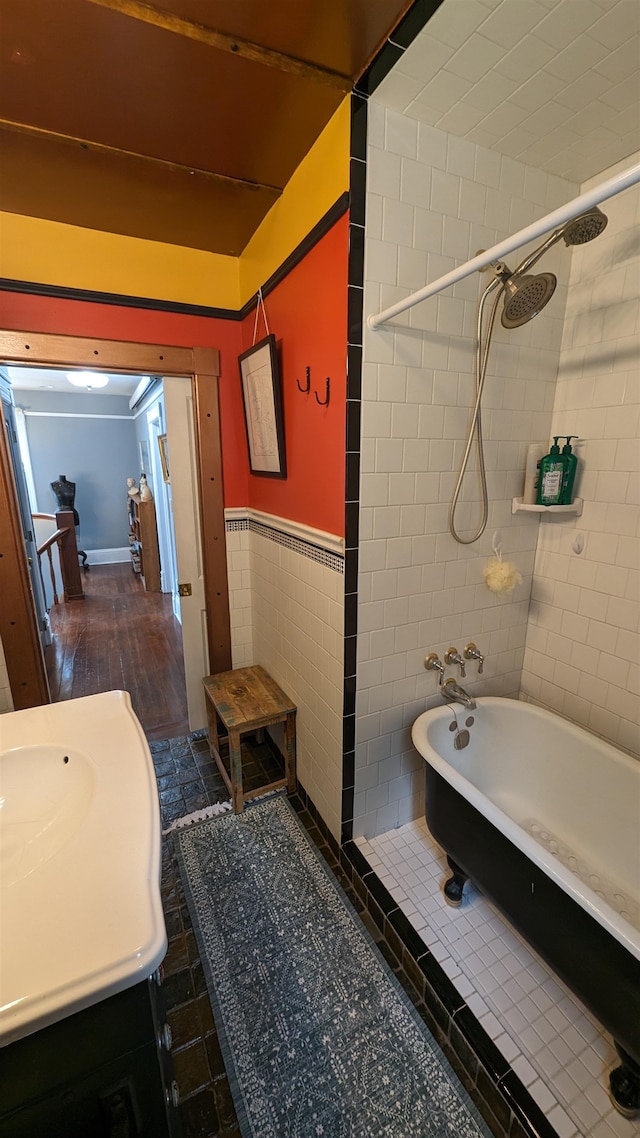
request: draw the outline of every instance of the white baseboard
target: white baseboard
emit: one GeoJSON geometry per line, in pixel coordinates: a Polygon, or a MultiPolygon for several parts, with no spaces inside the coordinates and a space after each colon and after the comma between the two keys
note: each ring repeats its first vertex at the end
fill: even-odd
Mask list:
{"type": "Polygon", "coordinates": [[[111,564],[126,562],[130,562],[130,550],[128,546],[126,547],[107,549],[98,549],[92,550],[88,548],[84,550],[87,556],[88,565],[111,564]]]}

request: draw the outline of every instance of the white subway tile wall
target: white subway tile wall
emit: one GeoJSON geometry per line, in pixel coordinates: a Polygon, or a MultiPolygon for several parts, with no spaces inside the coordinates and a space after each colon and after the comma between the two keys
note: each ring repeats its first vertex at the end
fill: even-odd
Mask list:
{"type": "Polygon", "coordinates": [[[248,523],[227,525],[226,538],[232,657],[232,668],[238,668],[250,666],[254,663],[253,656],[252,601],[250,551],[249,545],[250,537],[248,523]]]}
{"type": "Polygon", "coordinates": [[[227,535],[232,631],[232,653],[233,667],[261,664],[297,705],[297,765],[299,779],[337,840],[341,832],[342,758],[344,575],[296,550],[248,529],[232,529],[227,535]]]}
{"type": "MultiPolygon", "coordinates": [[[[477,300],[491,278],[480,273],[412,309],[376,332],[365,327],[363,376],[356,777],[354,833],[373,835],[400,825],[422,814],[423,773],[410,741],[410,727],[417,714],[438,700],[436,674],[424,671],[424,656],[474,641],[486,658],[482,678],[470,663],[464,685],[474,694],[519,695],[538,527],[537,515],[511,514],[512,498],[522,493],[527,445],[550,435],[571,254],[563,247],[551,251],[543,268],[557,273],[559,283],[550,305],[533,322],[507,333],[496,320],[486,379],[482,416],[490,507],[486,532],[474,545],[458,545],[448,533],[448,510],[464,447],[475,394],[473,348],[477,300]],[[482,573],[498,530],[504,558],[515,562],[524,580],[510,596],[488,591],[482,573]]],[[[575,196],[578,186],[388,109],[370,99],[365,277],[365,317],[389,305],[575,196]]],[[[476,457],[473,451],[456,516],[457,530],[470,537],[481,517],[476,457]]],[[[514,255],[512,269],[531,250],[530,245],[514,255]]]]}
{"type": "MultiPolygon", "coordinates": [[[[574,492],[585,499],[582,517],[541,521],[535,567],[522,682],[523,695],[556,711],[640,757],[640,419],[640,191],[635,186],[602,204],[610,223],[599,238],[573,254],[551,430],[579,435],[573,449],[579,460],[574,492]]],[[[640,153],[583,185],[583,191],[639,160],[640,153]]]]}
{"type": "Polygon", "coordinates": [[[0,713],[13,710],[13,703],[3,646],[0,639],[0,713]]]}

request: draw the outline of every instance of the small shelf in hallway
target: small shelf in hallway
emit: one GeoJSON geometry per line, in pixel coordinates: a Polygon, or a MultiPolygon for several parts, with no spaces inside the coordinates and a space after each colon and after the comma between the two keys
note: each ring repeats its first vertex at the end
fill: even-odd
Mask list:
{"type": "Polygon", "coordinates": [[[54,606],[49,613],[54,641],[46,650],[45,658],[52,700],[56,702],[121,688],[130,692],[133,706],[148,739],[163,739],[184,735],[189,730],[180,625],[173,614],[170,595],[146,592],[140,580],[133,574],[129,563],[93,566],[83,577],[84,601],[54,606]]]}

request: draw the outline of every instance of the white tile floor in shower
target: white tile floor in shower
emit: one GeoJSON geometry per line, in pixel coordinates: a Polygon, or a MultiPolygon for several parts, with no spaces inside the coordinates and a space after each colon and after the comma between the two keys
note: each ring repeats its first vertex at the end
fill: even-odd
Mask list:
{"type": "Polygon", "coordinates": [[[424,821],[418,820],[372,839],[356,838],[359,848],[487,1032],[562,1138],[637,1138],[640,1134],[640,1122],[625,1120],[612,1106],[607,1093],[608,1075],[618,1058],[610,1039],[580,1003],[496,911],[494,907],[467,882],[463,904],[458,910],[444,903],[441,887],[449,873],[445,857],[431,836],[424,821]]]}

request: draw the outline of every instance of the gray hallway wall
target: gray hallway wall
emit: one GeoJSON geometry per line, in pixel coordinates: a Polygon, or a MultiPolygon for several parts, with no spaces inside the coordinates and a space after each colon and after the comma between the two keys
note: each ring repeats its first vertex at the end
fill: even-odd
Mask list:
{"type": "Polygon", "coordinates": [[[75,505],[80,519],[78,542],[86,551],[122,548],[128,544],[126,480],[129,475],[138,476],[140,462],[134,422],[127,397],[101,395],[97,393],[62,393],[15,389],[15,403],[24,409],[39,513],[55,513],[57,502],[49,484],[63,474],[77,485],[75,505]]]}

